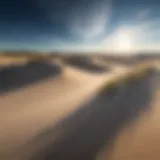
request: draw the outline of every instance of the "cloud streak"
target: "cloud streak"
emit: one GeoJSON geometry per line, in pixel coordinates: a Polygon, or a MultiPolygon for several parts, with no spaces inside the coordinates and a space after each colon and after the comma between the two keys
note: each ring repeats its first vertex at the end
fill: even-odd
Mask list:
{"type": "Polygon", "coordinates": [[[107,27],[108,21],[109,23],[109,19],[111,12],[111,2],[104,0],[99,1],[101,2],[97,1],[90,5],[86,6],[83,8],[83,12],[82,14],[82,10],[77,12],[77,10],[71,17],[69,21],[69,29],[72,35],[85,41],[86,40],[92,40],[97,38],[101,36],[105,31],[107,27]]]}
{"type": "Polygon", "coordinates": [[[137,17],[138,20],[142,20],[147,19],[150,17],[151,13],[152,12],[148,9],[144,9],[146,10],[140,10],[142,11],[138,12],[137,17]]]}
{"type": "Polygon", "coordinates": [[[120,26],[119,26],[108,36],[105,39],[101,40],[103,41],[96,46],[100,49],[98,50],[114,53],[112,52],[127,53],[134,53],[142,51],[160,51],[160,29],[157,27],[159,23],[160,25],[159,19],[151,19],[153,20],[145,21],[141,21],[141,23],[136,23],[131,25],[129,24],[124,24],[120,26]]]}
{"type": "MultiPolygon", "coordinates": [[[[113,51],[117,52],[122,51],[131,52],[135,52],[139,50],[147,50],[155,48],[159,50],[158,43],[160,47],[160,43],[160,28],[159,30],[160,21],[159,17],[154,17],[154,10],[151,8],[142,8],[138,13],[137,8],[133,9],[133,12],[126,16],[128,19],[123,22],[124,18],[126,14],[126,11],[120,11],[124,14],[120,15],[117,15],[119,23],[113,23],[117,21],[117,19],[115,15],[119,13],[118,8],[116,8],[114,2],[112,5],[111,0],[81,0],[76,3],[68,4],[70,9],[71,10],[67,11],[66,3],[61,4],[55,15],[54,12],[54,22],[56,18],[60,21],[63,20],[63,25],[67,31],[67,35],[66,40],[59,38],[56,40],[57,37],[54,39],[51,38],[50,44],[56,44],[52,47],[60,46],[61,49],[83,50],[90,51],[96,50],[113,51]],[[63,11],[61,14],[61,10],[65,10],[65,14],[63,11]],[[76,41],[72,41],[73,38],[76,41]],[[71,43],[68,42],[71,40],[71,43]],[[73,7],[70,6],[73,5],[73,7]]],[[[50,11],[53,11],[52,6],[50,11]]]]}

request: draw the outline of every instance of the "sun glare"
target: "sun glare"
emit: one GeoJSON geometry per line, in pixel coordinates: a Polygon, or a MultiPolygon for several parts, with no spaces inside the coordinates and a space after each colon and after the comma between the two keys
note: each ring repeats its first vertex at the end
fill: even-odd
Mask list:
{"type": "Polygon", "coordinates": [[[133,50],[134,48],[134,41],[132,35],[129,31],[125,30],[127,31],[123,30],[125,31],[120,31],[117,35],[115,40],[116,44],[116,46],[115,46],[117,51],[124,52],[128,52],[133,50]]]}

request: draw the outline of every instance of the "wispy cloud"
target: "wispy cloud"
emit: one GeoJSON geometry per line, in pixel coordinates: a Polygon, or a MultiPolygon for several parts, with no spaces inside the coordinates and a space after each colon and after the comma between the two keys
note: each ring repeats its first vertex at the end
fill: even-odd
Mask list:
{"type": "Polygon", "coordinates": [[[86,12],[86,11],[82,14],[78,12],[74,16],[73,15],[69,25],[71,33],[78,38],[82,39],[84,41],[92,41],[92,39],[96,39],[99,37],[104,38],[94,46],[90,45],[82,45],[81,48],[84,48],[90,50],[102,50],[106,51],[125,52],[135,52],[139,50],[145,50],[160,49],[158,45],[159,44],[160,46],[160,37],[158,41],[157,37],[160,35],[159,24],[160,26],[160,19],[158,18],[154,18],[154,19],[150,17],[152,14],[152,10],[148,9],[140,10],[142,11],[138,12],[133,21],[135,23],[129,24],[125,23],[121,25],[116,27],[115,29],[110,35],[105,37],[106,32],[110,17],[112,11],[111,4],[109,1],[104,1],[98,5],[97,4],[91,10],[86,12]]]}
{"type": "Polygon", "coordinates": [[[133,52],[145,50],[159,50],[160,52],[160,30],[158,27],[159,24],[160,26],[160,20],[158,19],[149,19],[151,20],[142,21],[131,25],[127,24],[123,24],[123,27],[122,25],[117,27],[113,33],[109,36],[105,38],[102,42],[99,47],[103,49],[102,50],[116,51],[123,52],[133,52]]]}
{"type": "Polygon", "coordinates": [[[82,14],[82,9],[79,13],[78,11],[73,14],[75,15],[72,15],[68,23],[69,29],[70,31],[74,36],[83,40],[90,40],[98,37],[102,35],[105,31],[107,27],[108,21],[109,23],[109,19],[111,12],[111,5],[110,1],[102,0],[101,1],[97,1],[93,4],[92,5],[85,8],[83,8],[83,12],[82,14]]]}
{"type": "Polygon", "coordinates": [[[149,9],[145,9],[143,10],[142,10],[138,12],[136,17],[138,20],[142,20],[147,19],[149,18],[151,14],[151,10],[149,9]]]}
{"type": "Polygon", "coordinates": [[[155,10],[146,8],[141,10],[138,12],[137,10],[133,11],[134,15],[130,20],[123,22],[123,16],[121,23],[115,25],[109,23],[117,20],[112,18],[112,13],[116,12],[115,8],[112,5],[111,0],[97,0],[87,1],[83,0],[84,4],[82,5],[75,5],[70,12],[66,12],[66,16],[63,14],[62,19],[58,12],[58,19],[61,19],[66,22],[64,26],[65,26],[70,35],[77,41],[70,43],[59,38],[54,38],[48,43],[54,47],[59,47],[64,50],[76,50],[93,51],[99,50],[120,52],[135,52],[139,50],[154,50],[152,49],[160,50],[160,28],[159,30],[160,22],[160,17],[154,18],[152,16],[155,10]],[[108,27],[112,26],[113,30],[106,35],[108,27]]]}
{"type": "Polygon", "coordinates": [[[68,49],[71,48],[76,51],[76,50],[81,51],[105,51],[113,53],[115,52],[130,53],[134,53],[140,51],[147,51],[151,50],[156,51],[160,51],[160,29],[157,27],[160,23],[159,19],[149,19],[151,20],[138,22],[134,24],[124,24],[119,26],[108,36],[94,45],[89,43],[84,43],[77,45],[67,45],[68,49]]]}

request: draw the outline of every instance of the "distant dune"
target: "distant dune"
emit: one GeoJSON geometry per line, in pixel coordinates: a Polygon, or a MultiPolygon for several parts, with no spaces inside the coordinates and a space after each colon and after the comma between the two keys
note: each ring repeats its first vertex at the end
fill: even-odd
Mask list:
{"type": "Polygon", "coordinates": [[[103,73],[108,71],[110,69],[106,66],[102,66],[104,65],[97,64],[93,62],[92,57],[82,56],[74,56],[70,57],[64,59],[66,60],[64,60],[66,64],[70,65],[77,68],[82,69],[85,71],[95,73],[103,73]]]}
{"type": "Polygon", "coordinates": [[[52,76],[57,76],[61,74],[62,70],[63,69],[59,66],[52,63],[53,64],[51,64],[47,62],[31,62],[24,65],[18,65],[14,66],[2,67],[0,70],[0,93],[13,90],[21,87],[25,87],[26,85],[34,83],[45,79],[52,76]]]}

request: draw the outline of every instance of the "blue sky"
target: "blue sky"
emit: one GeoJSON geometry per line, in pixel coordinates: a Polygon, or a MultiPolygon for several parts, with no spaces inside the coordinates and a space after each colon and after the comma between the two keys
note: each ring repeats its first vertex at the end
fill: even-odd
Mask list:
{"type": "Polygon", "coordinates": [[[45,51],[57,50],[72,51],[102,51],[125,52],[135,52],[141,50],[156,50],[160,51],[160,0],[78,0],[26,0],[2,0],[0,3],[0,49],[31,49],[45,51]]]}

